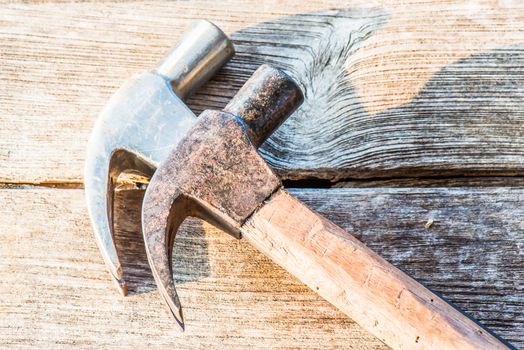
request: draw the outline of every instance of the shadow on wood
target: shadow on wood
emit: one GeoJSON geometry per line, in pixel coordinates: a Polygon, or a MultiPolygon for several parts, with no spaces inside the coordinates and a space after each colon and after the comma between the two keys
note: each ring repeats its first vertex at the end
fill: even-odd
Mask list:
{"type": "MultiPolygon", "coordinates": [[[[130,295],[155,290],[156,286],[147,258],[141,230],[141,204],[145,192],[140,190],[118,190],[115,197],[115,241],[117,249],[121,255],[125,278],[128,284],[128,291],[130,295]]],[[[188,218],[178,231],[175,241],[173,259],[173,270],[176,283],[192,282],[209,276],[209,264],[207,244],[201,219],[188,218]]]]}
{"type": "MultiPolygon", "coordinates": [[[[332,180],[347,178],[374,178],[497,175],[513,176],[524,174],[523,158],[524,134],[521,128],[515,126],[524,123],[524,47],[520,45],[496,49],[463,59],[443,68],[429,80],[425,86],[411,102],[386,110],[375,115],[368,114],[351,86],[351,73],[345,75],[344,66],[340,66],[341,74],[325,85],[334,86],[333,91],[325,91],[327,103],[323,103],[323,96],[306,93],[306,104],[266,143],[263,154],[284,178],[326,178],[332,180]]],[[[315,87],[314,78],[305,87],[315,87]]]]}
{"type": "MultiPolygon", "coordinates": [[[[290,16],[248,27],[232,34],[237,50],[237,55],[216,78],[190,100],[190,106],[197,111],[207,108],[221,108],[239,86],[239,76],[245,79],[261,64],[267,63],[282,67],[299,81],[305,93],[305,101],[302,107],[282,125],[261,149],[261,153],[284,179],[320,178],[329,180],[398,177],[516,175],[524,175],[524,133],[516,125],[524,123],[524,48],[520,45],[502,47],[463,58],[441,69],[427,80],[426,85],[411,102],[393,107],[375,114],[368,112],[367,96],[359,96],[352,82],[357,78],[361,81],[371,68],[361,66],[360,61],[374,55],[380,47],[384,53],[376,57],[377,63],[383,64],[395,47],[385,44],[371,52],[364,46],[388,20],[388,14],[377,8],[359,10],[339,9],[290,16]],[[212,100],[207,97],[211,94],[217,98],[212,100]]],[[[380,97],[386,102],[395,96],[384,95],[384,91],[367,91],[380,97]]],[[[382,78],[387,79],[389,72],[379,72],[382,78]]]]}
{"type": "Polygon", "coordinates": [[[524,130],[518,126],[524,124],[524,44],[494,49],[461,59],[450,65],[444,67],[428,80],[425,86],[411,102],[389,109],[353,126],[352,133],[363,135],[352,139],[352,145],[376,143],[381,149],[368,156],[368,161],[380,160],[384,167],[379,174],[373,167],[363,166],[348,175],[354,177],[378,176],[387,177],[426,176],[432,177],[447,176],[501,175],[508,176],[522,175],[524,171],[523,159],[514,155],[524,155],[524,130]]]}

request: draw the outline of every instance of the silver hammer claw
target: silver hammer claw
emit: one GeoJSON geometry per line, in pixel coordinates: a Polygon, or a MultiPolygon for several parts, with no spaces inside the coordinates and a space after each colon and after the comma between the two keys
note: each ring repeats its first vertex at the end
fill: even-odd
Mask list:
{"type": "Polygon", "coordinates": [[[113,200],[116,181],[120,174],[128,171],[151,177],[155,171],[158,164],[166,158],[169,152],[195,123],[196,117],[183,101],[187,97],[215,74],[234,54],[233,45],[222,31],[210,22],[202,20],[194,24],[184,35],[152,72],[137,74],[125,83],[111,98],[97,119],[87,149],[84,177],[87,206],[97,241],[103,257],[122,294],[127,292],[121,264],[113,238],[113,200]]]}

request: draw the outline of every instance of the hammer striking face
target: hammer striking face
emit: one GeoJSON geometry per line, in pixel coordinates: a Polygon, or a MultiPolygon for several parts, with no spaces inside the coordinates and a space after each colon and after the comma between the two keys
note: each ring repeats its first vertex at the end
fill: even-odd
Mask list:
{"type": "Polygon", "coordinates": [[[508,345],[439,297],[377,255],[351,235],[310,209],[284,190],[279,180],[258,154],[257,149],[264,141],[302,101],[301,91],[287,75],[278,69],[261,66],[223,111],[203,111],[197,122],[155,173],[145,195],[142,211],[142,223],[147,255],[155,279],[161,294],[179,325],[184,328],[181,306],[175,287],[172,272],[173,243],[177,229],[188,216],[198,217],[211,223],[236,237],[241,236],[384,342],[395,349],[507,349],[508,345]]]}
{"type": "Polygon", "coordinates": [[[105,261],[121,292],[125,295],[126,289],[123,273],[113,239],[113,203],[115,182],[122,172],[131,171],[149,177],[153,174],[158,164],[165,159],[169,151],[186,133],[196,121],[196,117],[182,100],[188,96],[218,71],[235,54],[232,44],[223,32],[211,23],[206,21],[199,21],[192,26],[166,56],[153,72],[138,74],[125,83],[112,97],[101,113],[95,125],[88,145],[84,177],[87,206],[100,250],[105,261]]]}

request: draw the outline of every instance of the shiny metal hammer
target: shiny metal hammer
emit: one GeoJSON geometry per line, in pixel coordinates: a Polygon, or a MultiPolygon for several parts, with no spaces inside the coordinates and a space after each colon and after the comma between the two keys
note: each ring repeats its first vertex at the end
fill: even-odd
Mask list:
{"type": "Polygon", "coordinates": [[[126,82],[111,98],[97,119],[88,145],[84,177],[85,191],[88,209],[98,244],[103,257],[122,294],[126,295],[126,284],[123,277],[123,271],[113,239],[113,206],[115,182],[122,172],[134,172],[150,178],[159,163],[165,159],[171,149],[186,133],[196,121],[196,117],[183,101],[187,97],[215,74],[234,54],[233,45],[224,33],[212,23],[202,20],[194,24],[182,37],[153,71],[136,75],[126,82]]]}

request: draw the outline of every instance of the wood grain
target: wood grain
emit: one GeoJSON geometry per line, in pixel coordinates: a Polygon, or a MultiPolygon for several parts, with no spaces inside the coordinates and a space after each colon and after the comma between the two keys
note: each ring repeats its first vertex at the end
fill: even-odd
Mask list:
{"type": "Polygon", "coordinates": [[[0,190],[1,241],[0,255],[0,348],[32,349],[109,348],[115,349],[154,348],[200,349],[211,348],[239,349],[296,348],[314,349],[327,348],[386,349],[381,343],[286,273],[279,269],[245,242],[236,240],[196,220],[185,224],[177,238],[174,271],[188,326],[183,334],[166,310],[154,284],[147,262],[141,234],[135,230],[139,216],[138,205],[143,194],[140,190],[125,193],[126,203],[120,202],[118,216],[118,247],[124,250],[127,261],[126,272],[131,275],[131,296],[122,298],[114,287],[96,245],[90,227],[81,190],[0,190]]]}
{"type": "MultiPolygon", "coordinates": [[[[125,273],[129,276],[131,297],[121,298],[111,283],[92,236],[85,208],[82,190],[20,188],[0,190],[0,240],[0,347],[31,348],[109,347],[119,348],[175,346],[182,349],[221,347],[234,349],[253,348],[329,348],[382,349],[381,343],[243,241],[237,241],[197,220],[185,224],[176,240],[174,266],[177,284],[185,310],[187,329],[184,334],[179,334],[157,293],[147,262],[141,237],[137,229],[142,191],[118,191],[117,244],[124,253],[125,273]]],[[[522,209],[523,188],[452,188],[296,189],[292,193],[348,231],[352,232],[375,251],[432,289],[450,300],[518,347],[524,348],[524,319],[521,311],[524,304],[524,265],[522,209]],[[435,221],[428,230],[423,227],[430,217],[435,221]]]]}
{"type": "Polygon", "coordinates": [[[239,6],[237,1],[219,2],[180,2],[6,3],[0,10],[0,81],[0,124],[0,181],[7,183],[80,183],[86,142],[95,118],[113,91],[134,72],[151,68],[192,20],[203,17],[214,21],[233,37],[238,54],[220,74],[189,102],[196,113],[206,108],[222,108],[260,63],[270,63],[284,67],[300,82],[306,93],[305,105],[264,145],[263,154],[283,177],[297,179],[312,177],[329,179],[419,176],[494,175],[523,175],[523,79],[524,5],[517,1],[500,3],[496,1],[435,3],[423,1],[372,2],[357,0],[347,2],[313,1],[297,6],[295,1],[249,2],[239,6]]]}
{"type": "Polygon", "coordinates": [[[189,222],[178,237],[175,271],[189,326],[185,335],[176,332],[154,288],[137,230],[139,191],[119,192],[118,246],[128,251],[126,264],[134,295],[121,299],[110,283],[91,234],[81,189],[85,145],[95,119],[111,94],[134,72],[150,69],[195,18],[211,19],[231,35],[239,54],[188,103],[196,113],[208,108],[222,108],[261,62],[280,65],[298,79],[306,93],[306,103],[263,148],[263,155],[284,178],[298,180],[297,185],[318,186],[307,178],[338,180],[339,189],[298,189],[292,193],[353,234],[385,258],[464,309],[518,347],[524,348],[524,264],[522,211],[523,191],[523,80],[524,4],[517,1],[310,1],[299,4],[293,0],[231,1],[124,2],[0,1],[0,188],[0,348],[123,348],[175,346],[179,348],[330,348],[381,349],[385,346],[253,249],[197,221],[189,222]],[[34,188],[23,184],[38,184],[67,190],[34,188]],[[480,178],[488,175],[513,177],[480,178]]]}

